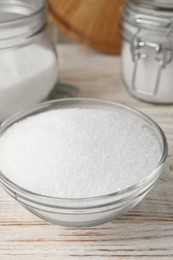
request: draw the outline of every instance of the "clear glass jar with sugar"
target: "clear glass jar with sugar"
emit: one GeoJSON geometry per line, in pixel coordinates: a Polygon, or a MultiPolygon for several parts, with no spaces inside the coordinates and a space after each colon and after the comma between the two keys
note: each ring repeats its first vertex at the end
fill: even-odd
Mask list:
{"type": "Polygon", "coordinates": [[[33,0],[0,0],[0,121],[4,120],[7,117],[21,109],[35,103],[45,100],[54,86],[57,80],[58,73],[56,52],[47,31],[47,14],[46,1],[40,0],[35,1],[33,0]]]}
{"type": "Polygon", "coordinates": [[[123,77],[127,88],[132,95],[138,98],[148,102],[167,104],[173,103],[173,2],[169,0],[162,1],[160,0],[128,0],[125,4],[122,19],[122,29],[121,31],[123,39],[122,48],[122,65],[123,77]]]}

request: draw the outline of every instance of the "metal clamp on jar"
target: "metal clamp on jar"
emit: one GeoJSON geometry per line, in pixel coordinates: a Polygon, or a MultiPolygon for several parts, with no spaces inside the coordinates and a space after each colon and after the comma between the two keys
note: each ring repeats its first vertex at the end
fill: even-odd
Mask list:
{"type": "Polygon", "coordinates": [[[143,0],[145,1],[137,0],[130,0],[125,3],[123,14],[122,29],[123,44],[122,47],[122,60],[123,78],[128,89],[132,95],[145,101],[157,103],[173,103],[173,4],[168,1],[153,1],[143,0]]]}

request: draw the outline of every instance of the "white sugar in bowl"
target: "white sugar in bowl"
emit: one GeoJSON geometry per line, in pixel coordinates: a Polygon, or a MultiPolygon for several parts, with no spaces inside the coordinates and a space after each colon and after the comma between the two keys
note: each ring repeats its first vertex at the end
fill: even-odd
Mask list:
{"type": "Polygon", "coordinates": [[[1,124],[0,129],[0,185],[14,198],[27,209],[36,215],[52,223],[65,226],[82,227],[98,225],[125,213],[139,203],[154,186],[160,175],[167,156],[168,148],[164,133],[154,121],[138,111],[120,104],[101,100],[75,98],[77,99],[64,99],[48,102],[33,106],[12,116],[1,124]],[[121,126],[125,124],[126,128],[121,126]]]}

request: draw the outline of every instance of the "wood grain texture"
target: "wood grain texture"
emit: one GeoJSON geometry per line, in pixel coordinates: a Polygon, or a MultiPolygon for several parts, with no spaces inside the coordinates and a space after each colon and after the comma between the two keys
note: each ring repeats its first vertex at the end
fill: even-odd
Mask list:
{"type": "Polygon", "coordinates": [[[122,0],[83,0],[48,0],[49,12],[49,18],[50,22],[56,26],[68,35],[89,46],[105,52],[112,53],[119,53],[121,44],[120,33],[120,12],[122,5],[124,1],[122,0]]]}
{"type": "MultiPolygon", "coordinates": [[[[10,197],[0,187],[0,260],[39,260],[46,259],[61,260],[72,259],[97,260],[101,259],[110,260],[114,259],[119,260],[154,259],[169,260],[173,259],[173,158],[170,156],[164,171],[155,187],[142,202],[131,211],[117,219],[100,226],[91,228],[79,229],[65,228],[48,224],[25,210],[14,200],[10,197]]],[[[78,86],[80,90],[77,96],[84,97],[91,97],[102,98],[119,102],[135,107],[149,115],[158,122],[165,132],[169,143],[169,154],[173,154],[173,106],[163,106],[147,104],[139,101],[130,96],[125,89],[121,78],[120,61],[119,57],[100,54],[81,46],[60,45],[58,49],[60,65],[60,80],[78,86]]]]}

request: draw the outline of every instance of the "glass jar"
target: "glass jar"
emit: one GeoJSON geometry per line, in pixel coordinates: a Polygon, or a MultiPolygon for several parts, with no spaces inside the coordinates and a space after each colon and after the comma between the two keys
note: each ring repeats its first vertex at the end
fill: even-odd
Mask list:
{"type": "Polygon", "coordinates": [[[57,81],[57,73],[58,73],[56,52],[47,32],[47,14],[46,1],[42,0],[0,0],[0,121],[4,120],[8,116],[21,109],[32,104],[45,100],[57,81]]]}
{"type": "Polygon", "coordinates": [[[122,48],[122,65],[123,77],[128,90],[134,96],[145,101],[156,103],[161,103],[166,104],[173,103],[173,1],[167,0],[163,1],[159,0],[130,0],[125,3],[122,20],[122,31],[121,31],[123,39],[122,48]]]}

